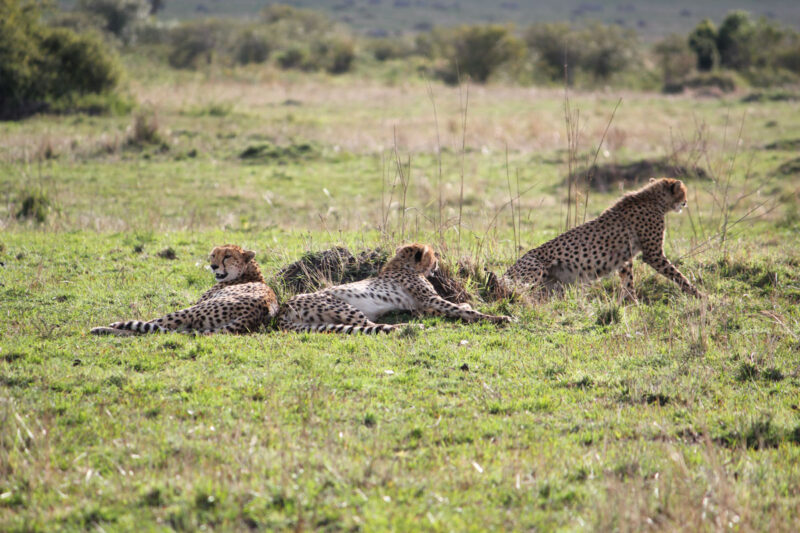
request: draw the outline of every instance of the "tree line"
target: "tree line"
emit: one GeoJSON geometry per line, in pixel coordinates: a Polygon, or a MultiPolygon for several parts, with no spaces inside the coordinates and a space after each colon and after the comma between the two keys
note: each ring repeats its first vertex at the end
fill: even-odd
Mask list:
{"type": "Polygon", "coordinates": [[[606,85],[673,92],[706,84],[726,91],[745,83],[756,87],[795,84],[800,80],[800,33],[765,18],[755,19],[742,10],[729,13],[718,27],[710,20],[703,20],[687,35],[671,35],[652,45],[644,45],[635,30],[597,22],[579,26],[568,23],[538,23],[519,30],[510,25],[484,24],[434,28],[412,35],[378,38],[363,37],[319,12],[282,5],[269,5],[253,20],[210,18],[166,24],[152,16],[164,7],[164,0],[81,0],[69,11],[43,10],[39,2],[28,0],[0,0],[0,117],[13,118],[44,109],[70,109],[94,95],[111,95],[121,76],[118,54],[146,52],[176,69],[203,69],[213,66],[269,65],[278,69],[325,72],[336,75],[388,61],[411,61],[425,76],[453,84],[468,79],[478,84],[492,81],[544,85],[568,85],[589,88],[606,85]]]}

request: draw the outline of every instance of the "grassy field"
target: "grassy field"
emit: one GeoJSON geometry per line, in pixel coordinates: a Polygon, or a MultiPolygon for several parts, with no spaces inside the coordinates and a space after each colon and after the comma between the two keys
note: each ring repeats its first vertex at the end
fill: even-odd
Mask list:
{"type": "MultiPolygon", "coordinates": [[[[570,108],[580,111],[576,164],[618,162],[661,157],[702,167],[712,178],[687,180],[691,202],[684,214],[669,214],[666,253],[710,297],[692,300],[640,262],[634,262],[639,303],[619,305],[617,279],[569,289],[564,296],[534,305],[474,300],[481,310],[515,315],[517,322],[505,328],[424,318],[426,330],[376,338],[265,332],[248,336],[100,338],[88,336],[88,328],[122,318],[151,318],[190,303],[213,283],[204,258],[212,246],[230,241],[252,248],[267,275],[306,252],[342,243],[354,249],[417,240],[432,242],[451,265],[464,258],[500,271],[522,252],[563,231],[567,214],[565,176],[570,162],[561,91],[498,86],[450,88],[413,82],[378,84],[353,76],[284,79],[166,75],[133,65],[129,85],[142,106],[135,117],[38,117],[0,129],[0,531],[101,530],[500,530],[794,530],[800,518],[800,311],[800,173],[784,164],[795,157],[800,121],[795,102],[742,103],[741,94],[718,99],[611,93],[571,94],[570,108]],[[45,197],[42,223],[18,215],[31,197],[45,197]]],[[[598,214],[620,194],[615,190],[579,197],[578,219],[598,214]]]]}

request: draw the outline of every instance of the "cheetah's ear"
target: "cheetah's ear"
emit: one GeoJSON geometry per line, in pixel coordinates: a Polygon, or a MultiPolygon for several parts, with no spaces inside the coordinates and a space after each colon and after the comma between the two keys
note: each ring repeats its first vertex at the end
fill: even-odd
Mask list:
{"type": "Polygon", "coordinates": [[[656,181],[656,178],[652,177],[649,180],[650,183],[652,183],[656,181]]]}
{"type": "Polygon", "coordinates": [[[681,188],[683,184],[680,180],[674,180],[670,188],[672,194],[677,194],[681,188]]]}
{"type": "Polygon", "coordinates": [[[423,256],[423,251],[418,249],[414,256],[414,258],[415,262],[419,263],[422,260],[423,256]]]}
{"type": "Polygon", "coordinates": [[[243,255],[245,259],[245,261],[249,262],[250,261],[254,258],[256,254],[254,251],[248,250],[244,250],[243,255]]]}

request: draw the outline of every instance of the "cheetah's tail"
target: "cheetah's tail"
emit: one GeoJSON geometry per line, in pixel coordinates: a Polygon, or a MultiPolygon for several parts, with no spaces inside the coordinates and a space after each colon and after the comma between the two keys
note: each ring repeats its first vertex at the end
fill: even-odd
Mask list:
{"type": "Polygon", "coordinates": [[[295,331],[302,332],[336,333],[347,334],[364,334],[366,335],[384,333],[389,333],[397,329],[397,326],[388,324],[376,324],[369,326],[356,326],[344,324],[323,324],[319,325],[304,325],[295,329],[295,331]]]}
{"type": "Polygon", "coordinates": [[[165,328],[152,322],[148,322],[132,320],[133,321],[111,323],[109,327],[121,330],[127,330],[142,333],[165,333],[169,331],[165,328]]]}

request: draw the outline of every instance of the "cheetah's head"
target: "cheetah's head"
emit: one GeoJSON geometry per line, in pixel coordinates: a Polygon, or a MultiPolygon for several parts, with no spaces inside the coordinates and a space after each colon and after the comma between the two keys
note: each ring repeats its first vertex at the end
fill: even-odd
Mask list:
{"type": "Polygon", "coordinates": [[[425,244],[416,243],[398,247],[394,257],[387,265],[387,267],[404,267],[413,269],[416,272],[424,276],[430,275],[438,266],[436,255],[434,251],[430,246],[425,244]]]}
{"type": "Polygon", "coordinates": [[[687,190],[682,181],[671,178],[663,178],[659,180],[651,179],[656,185],[661,187],[667,200],[668,209],[680,213],[687,204],[687,190]]]}
{"type": "Polygon", "coordinates": [[[237,245],[228,244],[221,246],[215,247],[211,252],[209,256],[210,267],[218,282],[229,281],[235,280],[244,274],[247,269],[249,264],[255,256],[255,252],[249,250],[245,250],[237,245]]]}

